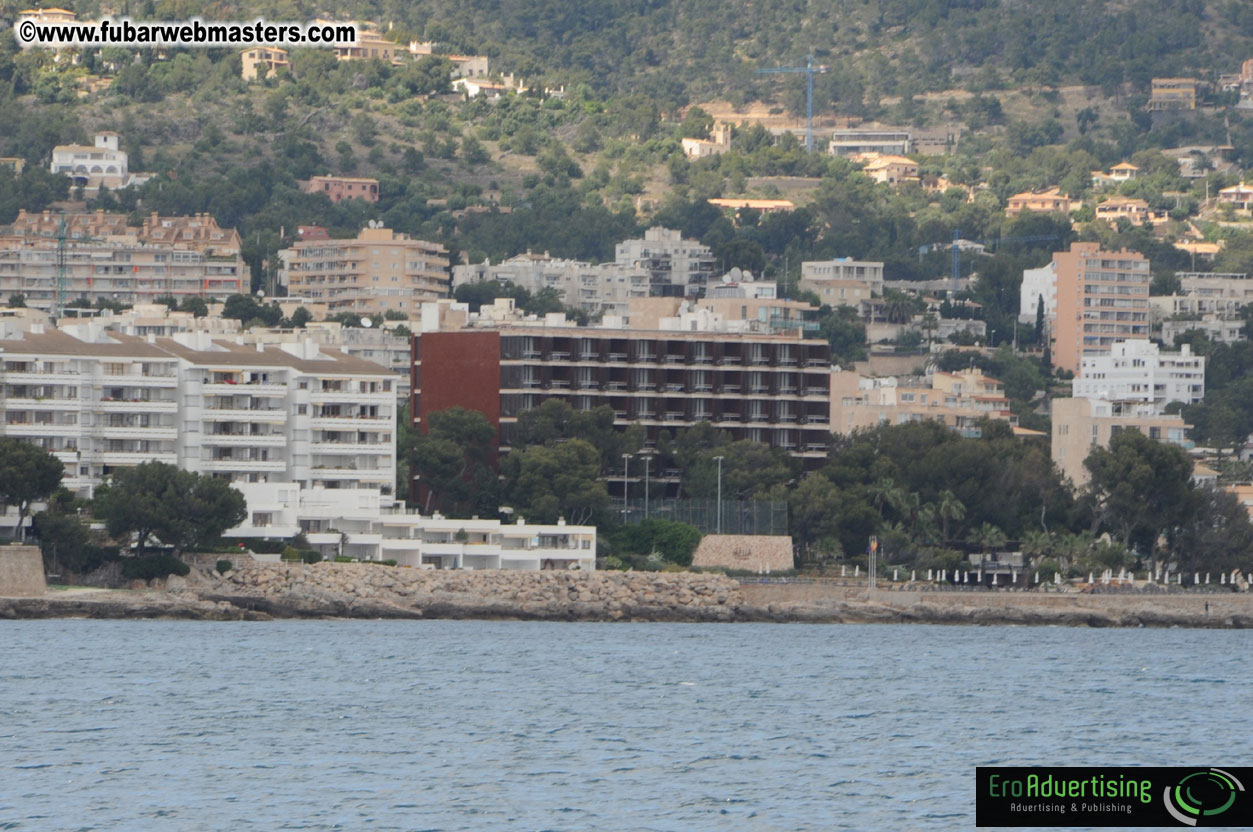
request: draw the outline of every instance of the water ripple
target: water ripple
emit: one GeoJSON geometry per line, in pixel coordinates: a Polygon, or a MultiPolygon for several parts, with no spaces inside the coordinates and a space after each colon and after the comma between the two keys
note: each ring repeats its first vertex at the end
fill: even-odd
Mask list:
{"type": "Polygon", "coordinates": [[[288,622],[254,623],[34,621],[6,622],[0,691],[0,830],[431,830],[750,830],[760,832],[847,829],[944,830],[973,827],[973,770],[976,765],[1217,764],[1244,759],[1238,732],[1195,731],[1195,720],[1161,716],[1194,713],[1196,702],[1240,725],[1252,715],[1253,685],[1239,662],[1214,657],[1248,655],[1249,635],[1238,631],[733,625],[626,625],[501,622],[288,622]]]}

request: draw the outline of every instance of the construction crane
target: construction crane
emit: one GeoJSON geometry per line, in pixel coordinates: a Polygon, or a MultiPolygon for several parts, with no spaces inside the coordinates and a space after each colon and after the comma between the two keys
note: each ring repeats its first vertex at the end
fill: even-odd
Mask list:
{"type": "Polygon", "coordinates": [[[813,79],[815,74],[824,74],[829,71],[829,67],[825,65],[815,66],[813,55],[809,54],[807,61],[807,65],[798,67],[777,67],[756,70],[758,74],[793,73],[805,73],[807,77],[806,98],[807,115],[806,148],[807,152],[813,153],[813,79]]]}
{"type": "Polygon", "coordinates": [[[57,237],[56,260],[56,275],[55,298],[53,310],[55,319],[59,321],[62,317],[65,299],[65,292],[67,284],[66,264],[67,254],[66,248],[67,234],[67,223],[65,213],[61,211],[57,237]]]}
{"type": "MultiPolygon", "coordinates": [[[[67,244],[68,230],[66,215],[62,210],[56,238],[57,242],[55,264],[55,290],[53,308],[53,316],[57,321],[63,316],[68,286],[67,264],[68,256],[67,244]]],[[[77,242],[94,242],[96,238],[83,234],[74,238],[77,242]]],[[[88,284],[90,289],[91,279],[89,275],[88,284]]]]}
{"type": "Polygon", "coordinates": [[[1057,240],[1059,235],[1036,235],[1003,237],[984,240],[963,241],[960,236],[960,231],[954,229],[951,243],[937,243],[919,246],[919,258],[930,252],[939,250],[945,247],[951,248],[951,282],[950,291],[955,295],[958,290],[960,274],[960,258],[961,246],[963,242],[974,245],[991,245],[995,247],[998,243],[1019,242],[1044,242],[1057,240]]]}

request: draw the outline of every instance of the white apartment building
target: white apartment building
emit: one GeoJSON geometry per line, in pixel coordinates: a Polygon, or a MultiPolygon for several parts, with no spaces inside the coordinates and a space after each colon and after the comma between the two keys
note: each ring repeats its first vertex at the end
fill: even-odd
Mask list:
{"type": "Polygon", "coordinates": [[[1245,322],[1239,318],[1228,318],[1207,313],[1197,318],[1172,318],[1161,321],[1161,340],[1167,344],[1174,344],[1177,338],[1193,330],[1198,330],[1212,341],[1230,344],[1245,340],[1244,328],[1245,322]]]}
{"type": "Polygon", "coordinates": [[[801,290],[816,293],[823,304],[833,306],[849,306],[856,307],[876,297],[882,297],[884,290],[883,262],[857,261],[847,258],[838,258],[830,261],[807,261],[802,263],[800,280],[798,286],[801,290]]]}
{"type": "Polygon", "coordinates": [[[1152,404],[1155,413],[1162,413],[1169,402],[1198,403],[1204,398],[1205,370],[1205,357],[1192,354],[1190,346],[1183,344],[1180,353],[1163,353],[1154,342],[1138,339],[1114,342],[1108,354],[1082,357],[1082,372],[1073,382],[1073,397],[1152,404]]]}
{"type": "Polygon", "coordinates": [[[711,248],[694,240],[684,240],[680,231],[657,226],[646,230],[643,239],[626,240],[616,245],[615,262],[620,266],[643,269],[649,276],[650,295],[680,297],[699,294],[711,280],[715,271],[715,260],[711,248]]]}
{"type": "Polygon", "coordinates": [[[1034,324],[1037,316],[1039,299],[1044,297],[1044,314],[1046,320],[1055,318],[1057,308],[1057,267],[1055,262],[1051,262],[1041,268],[1024,270],[1020,292],[1020,304],[1019,323],[1034,324]]]}
{"type": "Polygon", "coordinates": [[[235,538],[280,538],[302,533],[326,560],[340,555],[365,560],[395,560],[401,565],[423,568],[456,569],[512,569],[517,570],[572,569],[595,570],[597,530],[592,526],[571,526],[562,521],[551,525],[527,523],[523,517],[511,524],[495,519],[458,519],[405,513],[398,502],[374,489],[341,489],[305,488],[293,483],[237,483],[249,504],[249,519],[226,535],[235,538]]]}
{"type": "Polygon", "coordinates": [[[115,469],[154,460],[237,482],[288,482],[314,488],[391,490],[395,473],[396,377],[376,365],[306,342],[267,347],[214,338],[208,333],[178,333],[171,338],[137,337],[106,331],[97,321],[56,330],[35,325],[18,339],[0,341],[0,435],[21,437],[52,452],[66,465],[65,487],[85,497],[115,469]]]}
{"type": "Polygon", "coordinates": [[[1241,320],[1240,313],[1243,307],[1253,302],[1253,279],[1244,274],[1228,273],[1193,273],[1177,272],[1176,276],[1180,282],[1180,292],[1166,296],[1154,296],[1150,301],[1156,316],[1165,319],[1171,318],[1200,320],[1208,316],[1213,316],[1221,320],[1241,320]]]}
{"type": "Polygon", "coordinates": [[[488,261],[473,265],[460,265],[453,267],[453,288],[466,284],[495,281],[512,283],[534,294],[548,288],[556,289],[565,305],[583,310],[591,314],[626,315],[630,299],[648,297],[650,290],[650,274],[641,266],[612,263],[596,265],[578,261],[552,258],[547,252],[540,256],[529,252],[503,261],[494,266],[488,261]]]}
{"type": "Polygon", "coordinates": [[[146,182],[152,174],[131,174],[128,169],[128,153],[119,149],[119,137],[117,133],[106,131],[95,134],[93,145],[56,145],[53,150],[50,170],[70,177],[74,186],[82,186],[86,192],[95,193],[102,186],[115,190],[146,182]]]}

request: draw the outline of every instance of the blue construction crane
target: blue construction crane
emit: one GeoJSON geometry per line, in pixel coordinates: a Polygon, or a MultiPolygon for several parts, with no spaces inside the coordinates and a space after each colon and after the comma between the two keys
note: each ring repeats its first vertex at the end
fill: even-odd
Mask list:
{"type": "Polygon", "coordinates": [[[829,67],[825,65],[815,66],[813,55],[809,54],[806,67],[782,67],[759,69],[757,74],[790,73],[805,73],[807,77],[806,97],[807,115],[806,148],[807,152],[813,153],[813,78],[815,74],[824,74],[829,71],[829,67]]]}
{"type": "MultiPolygon", "coordinates": [[[[954,229],[951,243],[937,243],[919,246],[919,260],[927,253],[949,246],[951,253],[951,292],[955,295],[958,290],[958,283],[960,276],[960,262],[961,240],[959,231],[954,229]]],[[[995,246],[1000,243],[1015,242],[1044,242],[1058,240],[1058,235],[1035,235],[1002,237],[983,240],[964,241],[973,244],[995,246]]]]}

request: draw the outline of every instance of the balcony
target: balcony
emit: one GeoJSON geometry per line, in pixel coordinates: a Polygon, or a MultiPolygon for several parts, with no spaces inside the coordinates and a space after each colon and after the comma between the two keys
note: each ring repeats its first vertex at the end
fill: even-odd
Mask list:
{"type": "Polygon", "coordinates": [[[820,396],[825,397],[829,395],[830,391],[828,387],[806,387],[804,390],[804,396],[820,396]]]}
{"type": "Polygon", "coordinates": [[[222,422],[236,422],[277,424],[286,423],[287,413],[285,409],[262,409],[228,408],[217,409],[209,408],[204,413],[203,417],[205,421],[222,422]]]}
{"type": "Polygon", "coordinates": [[[311,448],[313,453],[324,454],[381,454],[390,453],[392,445],[388,442],[359,443],[355,442],[335,442],[313,441],[311,448]]]}
{"type": "Polygon", "coordinates": [[[338,545],[342,540],[340,532],[324,532],[306,532],[305,536],[311,545],[338,545]]]}
{"type": "Polygon", "coordinates": [[[109,376],[95,376],[91,383],[97,388],[120,387],[166,387],[173,388],[177,386],[177,377],[173,375],[164,376],[156,375],[127,375],[109,376]]]}
{"type": "Polygon", "coordinates": [[[287,471],[287,463],[282,460],[201,460],[200,469],[207,471],[239,471],[250,472],[273,471],[287,471]]]}
{"type": "Polygon", "coordinates": [[[83,453],[83,461],[112,465],[126,466],[137,465],[151,461],[161,462],[173,465],[178,461],[175,452],[153,452],[117,451],[94,451],[83,453]]]}
{"type": "Polygon", "coordinates": [[[25,372],[0,370],[0,374],[7,383],[14,384],[47,385],[61,384],[78,385],[83,379],[82,374],[67,372],[25,372]]]}
{"type": "Polygon", "coordinates": [[[103,400],[93,403],[92,409],[99,412],[110,413],[176,413],[178,405],[175,400],[154,400],[142,401],[103,400]]]}
{"type": "Polygon", "coordinates": [[[390,430],[392,423],[391,419],[382,417],[324,416],[313,416],[310,421],[311,427],[315,429],[340,430],[390,430]]]}
{"type": "Polygon", "coordinates": [[[288,441],[286,436],[281,434],[264,435],[254,434],[206,434],[202,436],[201,444],[208,446],[239,447],[285,447],[288,441]]]}
{"type": "Polygon", "coordinates": [[[82,404],[82,400],[75,398],[49,398],[13,397],[4,400],[7,408],[15,410],[38,410],[42,411],[53,410],[79,410],[82,404]]]}
{"type": "Polygon", "coordinates": [[[62,435],[72,435],[77,436],[81,431],[81,426],[76,424],[68,424],[26,422],[22,423],[7,423],[0,432],[7,436],[31,436],[46,437],[62,435]]]}
{"type": "Polygon", "coordinates": [[[171,426],[105,426],[99,430],[99,435],[106,439],[164,440],[174,440],[178,438],[178,430],[171,426]]]}

